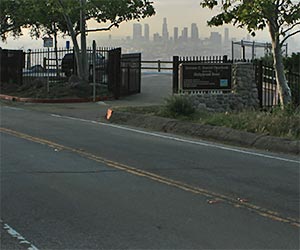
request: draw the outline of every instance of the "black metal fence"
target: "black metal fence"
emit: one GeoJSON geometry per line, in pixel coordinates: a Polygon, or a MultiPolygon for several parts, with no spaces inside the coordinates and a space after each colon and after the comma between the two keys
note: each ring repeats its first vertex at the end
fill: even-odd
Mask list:
{"type": "MultiPolygon", "coordinates": [[[[50,82],[50,84],[54,82],[63,82],[67,81],[69,77],[73,74],[77,75],[77,69],[76,62],[73,49],[60,49],[56,50],[52,49],[42,49],[38,50],[28,50],[25,54],[25,67],[23,71],[23,83],[31,82],[37,79],[42,80],[46,80],[50,82]]],[[[108,52],[113,48],[104,48],[100,47],[96,49],[96,82],[99,83],[107,84],[107,68],[108,52]]],[[[89,74],[89,81],[92,82],[93,80],[93,51],[91,47],[87,49],[88,54],[89,74]]]]}
{"type": "MultiPolygon", "coordinates": [[[[255,61],[256,76],[256,80],[258,88],[259,98],[261,108],[268,108],[275,107],[280,105],[279,92],[278,94],[277,83],[273,66],[264,64],[262,61],[255,61]]],[[[290,88],[292,96],[292,101],[294,105],[299,106],[300,104],[300,75],[296,73],[286,72],[286,76],[288,84],[290,88]]]]}

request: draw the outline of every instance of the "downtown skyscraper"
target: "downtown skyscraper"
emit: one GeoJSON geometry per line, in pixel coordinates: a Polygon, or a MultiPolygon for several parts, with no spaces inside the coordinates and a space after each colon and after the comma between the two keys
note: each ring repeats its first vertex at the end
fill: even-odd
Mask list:
{"type": "Polygon", "coordinates": [[[167,18],[165,18],[163,19],[162,34],[162,38],[164,41],[168,41],[169,39],[169,35],[167,22],[167,18]]]}

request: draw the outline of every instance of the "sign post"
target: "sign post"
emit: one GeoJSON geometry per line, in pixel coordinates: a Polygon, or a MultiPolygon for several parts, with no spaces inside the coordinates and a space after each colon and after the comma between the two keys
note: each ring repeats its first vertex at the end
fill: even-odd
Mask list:
{"type": "Polygon", "coordinates": [[[93,40],[93,58],[92,56],[93,60],[93,100],[95,103],[96,99],[96,42],[97,41],[93,40]]]}
{"type": "Polygon", "coordinates": [[[50,91],[49,80],[49,70],[48,68],[50,56],[50,48],[54,47],[53,46],[53,38],[51,37],[44,37],[43,39],[44,43],[45,44],[43,44],[46,49],[47,47],[48,52],[47,54],[47,58],[45,66],[46,66],[45,69],[47,72],[47,93],[51,92],[50,91]]]}

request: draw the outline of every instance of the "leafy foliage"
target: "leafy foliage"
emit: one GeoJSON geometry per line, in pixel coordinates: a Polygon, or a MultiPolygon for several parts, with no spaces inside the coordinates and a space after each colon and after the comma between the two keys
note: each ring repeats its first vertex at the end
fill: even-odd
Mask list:
{"type": "Polygon", "coordinates": [[[285,59],[284,61],[286,70],[290,72],[292,72],[300,74],[300,53],[293,53],[292,55],[286,58],[285,59]]]}
{"type": "Polygon", "coordinates": [[[242,1],[232,0],[224,0],[220,1],[212,0],[201,0],[201,7],[207,7],[211,9],[221,4],[221,13],[213,17],[208,23],[210,25],[219,26],[228,23],[233,23],[236,27],[245,28],[253,35],[255,35],[255,31],[265,29],[270,22],[276,30],[278,28],[278,35],[282,37],[282,44],[289,37],[300,32],[299,26],[300,24],[300,1],[284,0],[246,0],[242,1]],[[296,31],[292,29],[297,28],[296,31]]]}
{"type": "Polygon", "coordinates": [[[192,104],[189,98],[185,96],[175,95],[166,99],[164,107],[165,108],[161,111],[165,114],[174,118],[179,117],[188,117],[193,115],[194,113],[195,115],[196,110],[192,104]]]}
{"type": "MultiPolygon", "coordinates": [[[[38,36],[42,33],[52,33],[56,23],[55,28],[64,34],[69,34],[73,31],[77,34],[79,33],[80,9],[81,9],[79,1],[69,0],[1,0],[0,17],[1,23],[0,32],[2,39],[5,40],[10,32],[17,36],[21,35],[21,28],[30,27],[33,36],[38,36]]],[[[86,0],[86,20],[95,20],[99,23],[111,23],[109,27],[118,26],[121,22],[137,19],[137,20],[151,16],[155,14],[153,4],[148,0],[86,0]]],[[[87,30],[87,32],[102,30],[101,29],[87,30]]]]}
{"type": "Polygon", "coordinates": [[[286,0],[245,0],[241,1],[235,0],[223,0],[219,1],[215,0],[201,0],[200,6],[212,9],[217,6],[221,7],[221,13],[213,17],[208,22],[209,25],[219,26],[227,23],[231,23],[236,26],[242,28],[246,28],[254,36],[256,31],[268,28],[272,42],[273,60],[273,64],[275,69],[276,81],[278,82],[277,86],[280,98],[280,102],[283,108],[291,103],[292,99],[291,92],[286,79],[281,48],[285,41],[290,37],[300,32],[300,1],[286,0]]]}

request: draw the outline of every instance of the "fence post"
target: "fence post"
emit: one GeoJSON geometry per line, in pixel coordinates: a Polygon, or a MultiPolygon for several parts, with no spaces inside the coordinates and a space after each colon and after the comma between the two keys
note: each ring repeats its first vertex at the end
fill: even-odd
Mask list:
{"type": "Polygon", "coordinates": [[[28,70],[31,66],[31,49],[28,49],[27,56],[26,60],[27,59],[26,69],[27,68],[28,70]]]}
{"type": "Polygon", "coordinates": [[[179,73],[178,75],[179,61],[179,57],[177,56],[173,56],[173,94],[179,93],[178,92],[178,87],[179,79],[178,81],[179,73]]]}
{"type": "Polygon", "coordinates": [[[158,72],[161,72],[161,62],[162,61],[158,60],[158,72]]]}
{"type": "Polygon", "coordinates": [[[97,41],[93,40],[93,45],[92,43],[93,51],[93,58],[92,56],[93,60],[93,102],[97,101],[96,100],[96,42],[97,41]]]}

